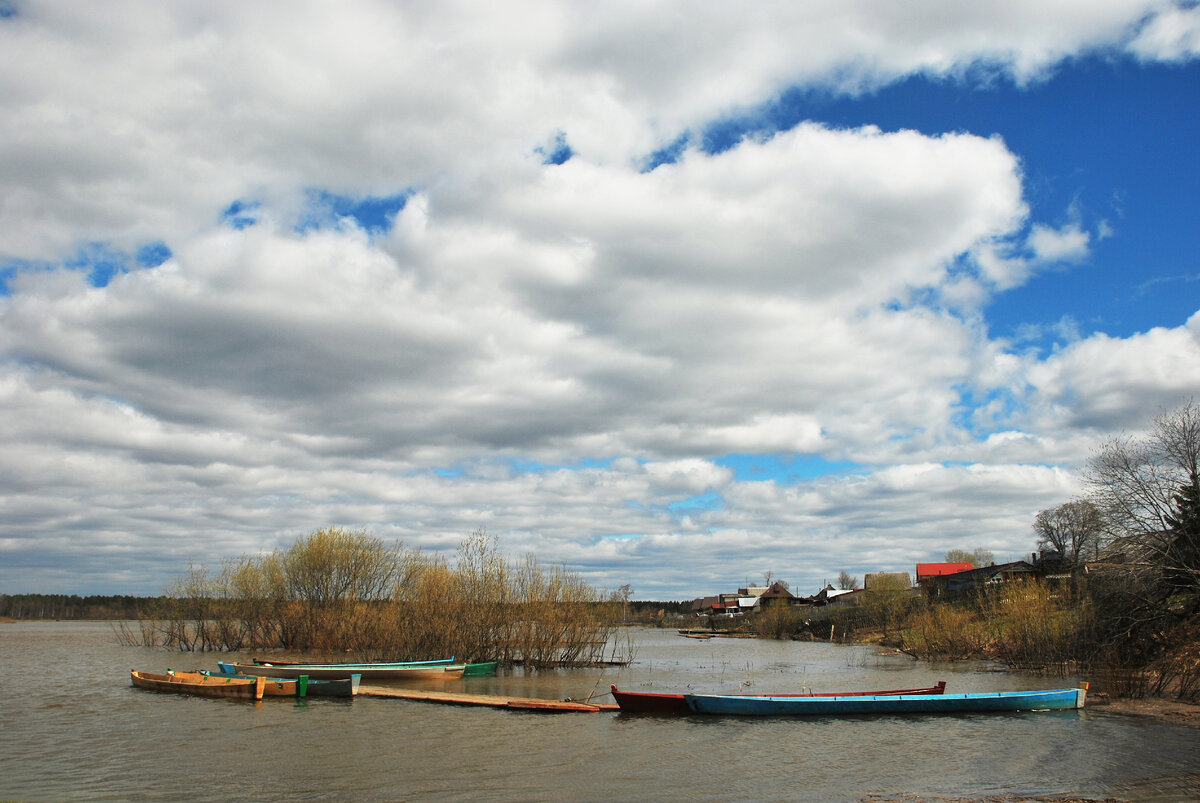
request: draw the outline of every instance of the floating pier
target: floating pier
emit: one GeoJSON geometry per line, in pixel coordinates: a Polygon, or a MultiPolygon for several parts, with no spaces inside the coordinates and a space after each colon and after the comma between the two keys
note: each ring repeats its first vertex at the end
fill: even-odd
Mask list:
{"type": "Polygon", "coordinates": [[[537,711],[555,713],[579,712],[584,713],[614,712],[620,710],[616,704],[605,704],[565,700],[561,701],[545,699],[423,690],[386,686],[361,684],[358,691],[358,696],[365,696],[395,698],[413,701],[470,706],[478,706],[516,710],[537,711]]]}

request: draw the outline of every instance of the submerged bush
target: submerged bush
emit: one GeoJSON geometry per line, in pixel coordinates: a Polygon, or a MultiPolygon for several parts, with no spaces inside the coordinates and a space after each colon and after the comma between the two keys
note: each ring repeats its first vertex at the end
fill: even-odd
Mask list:
{"type": "Polygon", "coordinates": [[[362,660],[413,660],[448,656],[475,661],[493,660],[543,667],[588,663],[599,660],[620,615],[620,604],[603,598],[577,575],[560,567],[543,568],[534,556],[512,565],[499,553],[496,541],[479,530],[460,544],[454,566],[441,558],[387,546],[370,534],[332,528],[303,537],[287,550],[225,563],[217,577],[193,567],[170,587],[162,610],[144,618],[141,636],[128,629],[117,634],[122,641],[189,651],[280,648],[362,660]]]}

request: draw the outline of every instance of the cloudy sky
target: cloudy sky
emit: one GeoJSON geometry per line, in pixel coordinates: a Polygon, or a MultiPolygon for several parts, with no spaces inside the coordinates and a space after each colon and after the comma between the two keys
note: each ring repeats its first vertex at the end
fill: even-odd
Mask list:
{"type": "Polygon", "coordinates": [[[1033,515],[1080,493],[1080,470],[1093,447],[1200,393],[1200,8],[1190,0],[1065,0],[757,3],[670,0],[584,4],[537,0],[483,3],[0,0],[0,592],[156,594],[188,567],[275,549],[326,525],[365,529],[389,542],[449,553],[471,531],[485,527],[506,554],[573,568],[601,590],[631,584],[636,598],[687,599],[775,577],[808,594],[845,571],[908,570],[953,548],[986,548],[1005,561],[1033,551],[1033,515]]]}

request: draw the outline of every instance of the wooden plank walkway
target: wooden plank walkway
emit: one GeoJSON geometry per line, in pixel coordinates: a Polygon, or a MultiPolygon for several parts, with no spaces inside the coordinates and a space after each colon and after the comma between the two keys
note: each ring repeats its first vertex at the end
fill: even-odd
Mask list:
{"type": "Polygon", "coordinates": [[[591,713],[619,711],[619,707],[615,704],[588,703],[575,701],[567,701],[452,692],[445,692],[362,684],[357,692],[361,696],[385,697],[424,702],[548,712],[576,712],[591,713]]]}

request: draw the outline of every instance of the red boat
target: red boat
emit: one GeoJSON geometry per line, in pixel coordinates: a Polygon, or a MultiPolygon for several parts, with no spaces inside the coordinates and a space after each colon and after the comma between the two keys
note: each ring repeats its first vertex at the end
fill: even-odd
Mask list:
{"type": "MultiPolygon", "coordinates": [[[[611,693],[622,712],[664,714],[687,714],[691,713],[682,693],[622,692],[614,685],[610,685],[611,693]]],[[[793,694],[778,694],[774,693],[742,696],[782,698],[791,697],[852,697],[890,695],[937,695],[945,693],[946,681],[939,681],[935,686],[922,688],[821,693],[808,692],[793,694]]]]}

